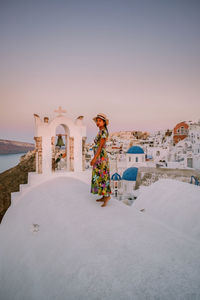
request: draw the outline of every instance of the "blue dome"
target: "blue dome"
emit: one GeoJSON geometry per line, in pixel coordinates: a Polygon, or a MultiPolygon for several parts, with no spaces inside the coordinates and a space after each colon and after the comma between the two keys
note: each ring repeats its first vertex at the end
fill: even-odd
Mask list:
{"type": "Polygon", "coordinates": [[[138,146],[134,146],[130,147],[126,153],[137,154],[144,154],[144,150],[140,147],[138,146]]]}
{"type": "Polygon", "coordinates": [[[111,180],[117,180],[115,181],[120,180],[122,179],[120,175],[118,173],[114,173],[111,178],[111,180]]]}
{"type": "Polygon", "coordinates": [[[127,169],[123,172],[122,179],[125,180],[132,181],[136,181],[138,170],[139,169],[135,167],[131,167],[127,169]]]}

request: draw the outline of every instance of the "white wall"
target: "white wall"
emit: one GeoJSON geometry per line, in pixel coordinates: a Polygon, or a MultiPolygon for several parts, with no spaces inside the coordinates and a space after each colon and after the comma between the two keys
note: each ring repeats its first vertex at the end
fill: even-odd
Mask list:
{"type": "Polygon", "coordinates": [[[126,157],[126,164],[127,168],[137,166],[144,166],[146,165],[145,158],[145,154],[128,154],[127,152],[126,157]]]}
{"type": "Polygon", "coordinates": [[[131,193],[131,194],[133,193],[136,182],[137,181],[129,181],[122,179],[123,193],[123,195],[127,195],[131,193]]]}
{"type": "Polygon", "coordinates": [[[69,137],[74,137],[74,171],[82,171],[82,138],[86,136],[86,127],[82,125],[82,121],[77,122],[67,117],[63,116],[56,116],[50,123],[45,123],[38,117],[35,118],[35,136],[38,137],[42,136],[42,171],[45,175],[52,172],[52,154],[51,137],[56,135],[56,129],[59,125],[63,126],[67,135],[67,171],[69,171],[69,137]]]}

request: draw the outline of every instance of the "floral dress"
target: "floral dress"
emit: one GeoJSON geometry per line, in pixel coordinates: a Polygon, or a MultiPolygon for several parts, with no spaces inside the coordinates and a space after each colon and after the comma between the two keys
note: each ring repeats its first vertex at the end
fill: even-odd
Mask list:
{"type": "MultiPolygon", "coordinates": [[[[106,141],[105,143],[101,150],[99,157],[98,156],[95,163],[93,166],[92,172],[91,189],[91,193],[105,196],[109,196],[111,194],[110,179],[110,174],[109,159],[108,155],[106,151],[106,141]]],[[[107,138],[108,136],[107,130],[103,128],[98,133],[94,140],[95,144],[93,148],[94,154],[95,155],[100,144],[101,137],[102,138],[107,138]]]]}

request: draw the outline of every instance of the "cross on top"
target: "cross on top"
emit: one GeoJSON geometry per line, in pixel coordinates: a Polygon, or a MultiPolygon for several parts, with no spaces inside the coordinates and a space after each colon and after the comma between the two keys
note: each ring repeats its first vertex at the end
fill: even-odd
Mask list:
{"type": "Polygon", "coordinates": [[[59,106],[58,110],[54,110],[55,113],[56,111],[59,115],[60,116],[63,114],[61,113],[66,113],[66,110],[63,110],[61,106],[59,106]]]}

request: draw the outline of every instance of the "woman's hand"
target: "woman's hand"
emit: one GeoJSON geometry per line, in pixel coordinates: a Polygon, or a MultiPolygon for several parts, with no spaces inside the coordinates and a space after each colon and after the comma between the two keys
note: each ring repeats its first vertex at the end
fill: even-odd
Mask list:
{"type": "Polygon", "coordinates": [[[92,166],[95,164],[96,160],[97,159],[93,158],[90,163],[91,167],[92,166]]]}
{"type": "Polygon", "coordinates": [[[104,145],[106,141],[106,138],[101,138],[99,147],[98,148],[94,157],[90,163],[91,167],[92,166],[95,164],[96,160],[99,156],[102,148],[104,145]]]}

